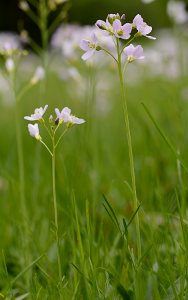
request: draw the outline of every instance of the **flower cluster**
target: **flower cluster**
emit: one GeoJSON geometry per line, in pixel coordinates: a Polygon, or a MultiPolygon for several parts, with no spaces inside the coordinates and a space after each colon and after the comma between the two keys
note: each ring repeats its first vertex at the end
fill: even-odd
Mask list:
{"type": "MultiPolygon", "coordinates": [[[[54,116],[50,115],[49,120],[50,128],[50,132],[48,129],[46,125],[45,124],[45,120],[43,119],[43,115],[44,115],[49,105],[45,105],[44,108],[40,107],[35,109],[34,114],[31,114],[31,116],[26,116],[23,118],[29,121],[39,121],[47,129],[49,133],[53,135],[56,131],[58,127],[64,123],[65,123],[67,128],[71,127],[75,124],[81,124],[85,122],[85,120],[77,117],[71,114],[71,110],[67,107],[63,108],[61,112],[58,108],[55,108],[56,118],[54,122],[53,117],[54,116]]],[[[28,128],[30,135],[40,141],[41,141],[41,137],[39,133],[39,130],[38,123],[33,124],[28,124],[28,128]]]]}
{"type": "MultiPolygon", "coordinates": [[[[124,46],[120,54],[124,53],[127,57],[127,61],[130,62],[134,61],[136,59],[143,59],[143,50],[141,46],[133,46],[130,42],[138,37],[142,36],[146,37],[150,39],[154,39],[156,38],[149,35],[153,28],[147,24],[139,14],[136,15],[132,23],[126,23],[124,13],[120,18],[120,14],[108,14],[106,21],[100,20],[96,21],[96,27],[100,29],[106,37],[112,37],[116,49],[120,39],[122,42],[127,40],[127,42],[124,46]]],[[[99,42],[95,33],[91,33],[91,40],[82,40],[80,44],[81,49],[85,51],[85,53],[82,57],[83,60],[87,60],[97,51],[103,50],[109,54],[112,54],[101,46],[99,42]]]]}

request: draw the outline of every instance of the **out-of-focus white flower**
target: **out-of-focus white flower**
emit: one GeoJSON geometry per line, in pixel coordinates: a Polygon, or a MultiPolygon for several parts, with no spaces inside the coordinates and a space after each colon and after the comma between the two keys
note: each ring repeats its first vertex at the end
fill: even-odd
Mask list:
{"type": "Polygon", "coordinates": [[[21,0],[19,3],[19,8],[24,11],[28,11],[30,8],[27,2],[23,0],[21,0]]]}
{"type": "Polygon", "coordinates": [[[143,3],[148,4],[154,2],[156,0],[142,0],[143,3]]]}
{"type": "Polygon", "coordinates": [[[38,108],[35,109],[34,114],[31,114],[30,118],[29,116],[25,116],[24,119],[31,121],[41,120],[48,107],[48,105],[44,105],[46,106],[43,108],[42,107],[38,108]]]}
{"type": "Polygon", "coordinates": [[[157,273],[159,269],[159,266],[157,262],[155,262],[153,266],[153,271],[157,273]]]}
{"type": "Polygon", "coordinates": [[[186,6],[184,2],[183,1],[179,1],[169,0],[167,4],[167,12],[169,16],[174,22],[178,24],[182,24],[188,21],[188,12],[186,10],[186,6]]]}
{"type": "Polygon", "coordinates": [[[74,67],[71,67],[67,69],[63,69],[60,74],[60,78],[63,80],[67,80],[72,79],[78,82],[82,81],[80,80],[82,79],[80,74],[78,70],[74,67]]]}
{"type": "Polygon", "coordinates": [[[38,66],[35,72],[33,78],[32,76],[31,83],[34,84],[35,84],[39,81],[45,78],[45,71],[43,67],[42,66],[38,66]]]}
{"type": "Polygon", "coordinates": [[[40,135],[39,134],[39,128],[37,123],[33,124],[35,125],[29,124],[28,123],[28,128],[30,135],[40,141],[41,139],[40,135]]]}
{"type": "Polygon", "coordinates": [[[22,41],[19,35],[11,33],[6,33],[2,32],[1,34],[0,32],[0,51],[7,52],[7,54],[13,50],[16,49],[21,49],[22,47],[22,41]]]}
{"type": "Polygon", "coordinates": [[[7,60],[6,58],[5,66],[8,72],[12,72],[14,70],[15,66],[14,62],[12,58],[8,58],[7,60]]]}

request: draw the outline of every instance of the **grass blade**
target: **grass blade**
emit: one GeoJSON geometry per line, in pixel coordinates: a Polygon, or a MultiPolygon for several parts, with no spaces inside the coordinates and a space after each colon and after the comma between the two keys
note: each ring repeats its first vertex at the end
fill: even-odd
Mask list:
{"type": "Polygon", "coordinates": [[[153,115],[144,103],[142,103],[142,104],[144,108],[144,109],[151,120],[160,134],[164,140],[176,157],[180,162],[185,171],[188,173],[188,168],[185,163],[184,161],[178,152],[172,144],[171,142],[156,120],[153,115]]]}

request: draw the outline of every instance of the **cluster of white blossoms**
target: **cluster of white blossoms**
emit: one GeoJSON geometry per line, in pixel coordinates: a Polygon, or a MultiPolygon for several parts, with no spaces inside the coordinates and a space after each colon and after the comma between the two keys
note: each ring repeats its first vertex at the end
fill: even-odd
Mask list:
{"type": "MultiPolygon", "coordinates": [[[[135,47],[133,44],[130,44],[132,40],[138,37],[142,36],[146,37],[150,39],[157,39],[148,34],[152,31],[152,27],[147,24],[143,19],[140,14],[136,15],[132,23],[125,23],[125,13],[121,17],[118,13],[116,14],[108,14],[106,21],[98,20],[95,25],[105,37],[111,37],[111,40],[114,44],[117,49],[120,38],[121,41],[127,41],[120,54],[124,53],[127,57],[127,61],[130,62],[134,61],[136,59],[144,59],[143,52],[143,48],[139,45],[135,47]]],[[[92,57],[94,53],[101,50],[106,52],[112,56],[107,49],[102,46],[95,33],[96,32],[91,32],[91,39],[83,39],[80,44],[81,49],[86,52],[82,55],[82,60],[87,60],[92,57]]],[[[117,57],[115,59],[117,62],[117,57]]]]}
{"type": "MultiPolygon", "coordinates": [[[[71,114],[71,110],[67,106],[60,111],[58,108],[55,108],[56,118],[54,122],[53,117],[54,116],[50,115],[49,120],[50,126],[51,124],[51,129],[52,133],[53,133],[55,129],[53,128],[56,128],[65,123],[67,127],[68,128],[72,127],[75,124],[81,124],[85,122],[85,120],[77,117],[71,114]]],[[[40,107],[35,109],[34,114],[31,114],[31,116],[26,116],[23,118],[29,121],[38,121],[42,124],[45,124],[45,120],[43,119],[43,115],[44,115],[49,105],[45,105],[44,108],[40,107]]],[[[40,141],[41,141],[41,137],[39,133],[39,128],[38,123],[33,124],[28,124],[28,128],[30,135],[40,141]]]]}

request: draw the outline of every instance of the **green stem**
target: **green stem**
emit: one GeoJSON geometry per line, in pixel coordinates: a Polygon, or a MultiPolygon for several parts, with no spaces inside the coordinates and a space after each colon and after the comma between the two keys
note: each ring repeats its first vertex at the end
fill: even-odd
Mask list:
{"type": "Polygon", "coordinates": [[[68,128],[66,128],[61,135],[58,140],[55,146],[55,149],[57,147],[60,141],[68,130],[68,128]]]}
{"type": "Polygon", "coordinates": [[[52,172],[53,190],[53,194],[54,212],[55,223],[56,231],[56,236],[57,250],[58,260],[59,278],[61,284],[62,278],[62,272],[61,263],[60,246],[59,236],[58,219],[57,206],[56,193],[56,189],[55,172],[55,140],[54,135],[52,139],[53,147],[52,164],[52,172]]]}
{"type": "Polygon", "coordinates": [[[52,157],[53,155],[48,146],[41,140],[40,141],[45,147],[50,154],[52,157]]]}
{"type": "MultiPolygon", "coordinates": [[[[124,80],[123,78],[122,71],[121,58],[121,54],[119,46],[119,41],[117,38],[117,42],[118,62],[118,66],[120,81],[122,93],[123,101],[124,114],[126,126],[126,131],[128,143],[129,157],[130,163],[131,177],[132,183],[133,197],[133,201],[134,211],[136,211],[138,204],[136,190],[135,172],[134,169],[134,162],[131,137],[130,126],[129,124],[128,109],[125,94],[124,80]]],[[[138,256],[138,260],[140,260],[141,256],[141,243],[140,234],[139,219],[138,212],[135,217],[136,224],[137,244],[138,256]]]]}
{"type": "MultiPolygon", "coordinates": [[[[120,52],[120,56],[122,53],[125,48],[126,47],[138,36],[135,34],[132,39],[131,39],[125,44],[120,52]]],[[[119,45],[119,40],[118,43],[119,45]]]]}
{"type": "Polygon", "coordinates": [[[119,62],[117,60],[114,56],[114,55],[107,50],[103,48],[101,50],[105,51],[105,52],[113,58],[116,62],[117,63],[119,62]]]}

